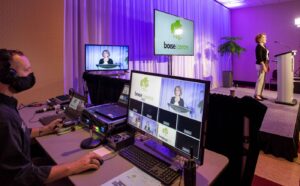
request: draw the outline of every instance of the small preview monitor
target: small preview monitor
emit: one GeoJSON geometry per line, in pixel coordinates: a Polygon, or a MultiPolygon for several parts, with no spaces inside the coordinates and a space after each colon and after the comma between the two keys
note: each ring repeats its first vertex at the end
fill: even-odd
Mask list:
{"type": "Polygon", "coordinates": [[[144,132],[161,141],[167,146],[187,156],[190,154],[190,147],[193,147],[193,155],[200,165],[203,163],[204,146],[204,134],[203,132],[207,118],[206,116],[207,110],[210,83],[207,81],[170,76],[134,71],[132,71],[130,89],[128,111],[128,124],[133,127],[144,132]]]}
{"type": "Polygon", "coordinates": [[[128,70],[129,66],[129,53],[128,46],[114,45],[104,45],[86,44],[85,47],[85,70],[88,71],[107,71],[124,70],[128,70]]]}
{"type": "Polygon", "coordinates": [[[154,15],[154,47],[155,55],[167,55],[190,56],[194,56],[194,25],[193,21],[185,19],[184,18],[169,14],[161,11],[155,10],[154,15]]]}

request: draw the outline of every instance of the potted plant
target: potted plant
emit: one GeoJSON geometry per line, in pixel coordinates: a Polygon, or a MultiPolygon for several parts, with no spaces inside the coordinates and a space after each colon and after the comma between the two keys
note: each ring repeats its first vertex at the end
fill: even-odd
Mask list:
{"type": "MultiPolygon", "coordinates": [[[[245,51],[245,48],[241,47],[236,41],[242,39],[239,37],[231,37],[227,36],[229,37],[222,37],[221,39],[225,41],[223,43],[219,45],[218,50],[218,51],[221,55],[226,57],[225,61],[227,65],[228,67],[228,65],[232,59],[232,56],[236,55],[238,56],[243,52],[245,51]]],[[[230,87],[232,86],[233,78],[233,71],[232,73],[233,68],[233,64],[231,62],[231,69],[229,70],[223,71],[222,77],[223,79],[223,87],[230,87]]]]}

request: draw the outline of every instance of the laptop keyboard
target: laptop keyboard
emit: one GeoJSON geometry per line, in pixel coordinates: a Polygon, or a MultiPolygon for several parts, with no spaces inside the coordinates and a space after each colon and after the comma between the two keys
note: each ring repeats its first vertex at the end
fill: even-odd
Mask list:
{"type": "Polygon", "coordinates": [[[97,109],[96,112],[97,113],[112,119],[120,118],[121,117],[125,117],[127,114],[127,108],[123,107],[119,105],[108,105],[97,109]]]}
{"type": "Polygon", "coordinates": [[[39,117],[39,121],[44,125],[47,125],[51,122],[57,119],[65,118],[64,121],[65,122],[66,122],[70,121],[75,120],[69,117],[64,113],[60,113],[62,114],[57,114],[44,117],[40,118],[39,117]]]}

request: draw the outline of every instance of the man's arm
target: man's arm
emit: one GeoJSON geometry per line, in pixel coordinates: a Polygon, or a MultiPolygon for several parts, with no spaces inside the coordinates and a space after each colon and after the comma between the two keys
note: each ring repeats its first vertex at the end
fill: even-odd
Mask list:
{"type": "Polygon", "coordinates": [[[52,167],[49,175],[46,181],[46,183],[52,182],[57,180],[71,175],[80,173],[90,169],[96,169],[100,168],[100,163],[101,157],[98,155],[92,152],[91,152],[82,157],[78,160],[74,162],[58,165],[52,167]]]}
{"type": "MultiPolygon", "coordinates": [[[[8,120],[0,121],[0,173],[0,183],[6,183],[12,185],[20,185],[24,186],[36,184],[43,184],[50,172],[51,166],[46,166],[38,167],[34,165],[31,161],[30,156],[28,152],[30,148],[29,140],[27,141],[24,136],[20,134],[24,131],[18,127],[18,123],[8,120]]],[[[24,135],[30,135],[25,132],[24,135]]]]}
{"type": "Polygon", "coordinates": [[[50,134],[55,132],[57,127],[60,127],[62,125],[61,121],[62,121],[61,119],[57,119],[55,120],[48,124],[48,125],[36,128],[32,128],[31,131],[31,136],[30,134],[31,138],[33,138],[38,137],[50,134]]]}

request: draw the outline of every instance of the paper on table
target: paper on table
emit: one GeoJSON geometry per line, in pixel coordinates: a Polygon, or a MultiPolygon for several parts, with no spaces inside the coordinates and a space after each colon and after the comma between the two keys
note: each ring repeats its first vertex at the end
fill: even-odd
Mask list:
{"type": "Polygon", "coordinates": [[[103,184],[102,186],[144,186],[162,186],[162,184],[157,180],[144,172],[136,167],[134,167],[119,175],[103,184]]]}
{"type": "Polygon", "coordinates": [[[108,149],[107,148],[102,146],[102,147],[99,148],[93,151],[94,152],[102,157],[103,157],[108,154],[112,153],[112,151],[108,149]]]}

